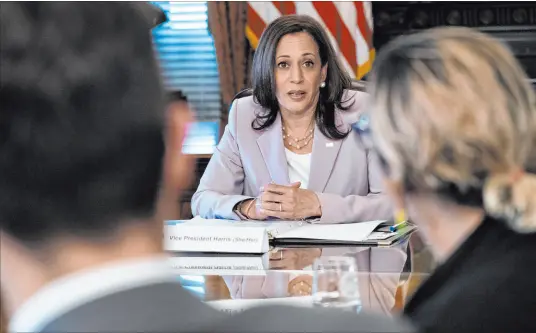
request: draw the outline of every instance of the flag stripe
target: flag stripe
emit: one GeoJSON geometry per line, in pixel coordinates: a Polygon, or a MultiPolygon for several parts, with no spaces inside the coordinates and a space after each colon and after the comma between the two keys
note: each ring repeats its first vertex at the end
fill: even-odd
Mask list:
{"type": "Polygon", "coordinates": [[[370,1],[363,1],[364,14],[366,18],[368,25],[371,31],[373,31],[373,20],[372,9],[372,5],[370,1]]]}
{"type": "Polygon", "coordinates": [[[335,6],[332,1],[314,1],[313,5],[322,18],[331,33],[337,41],[344,56],[355,73],[357,69],[357,63],[355,43],[346,26],[341,19],[335,6]]]}
{"type": "Polygon", "coordinates": [[[271,22],[277,18],[281,16],[281,14],[274,4],[274,2],[270,1],[263,2],[251,1],[253,2],[248,2],[249,6],[253,8],[258,15],[264,22],[267,26],[271,22]]]}
{"type": "Polygon", "coordinates": [[[357,23],[359,30],[365,41],[369,49],[372,48],[372,33],[367,21],[365,14],[364,7],[364,5],[362,1],[358,1],[354,2],[355,6],[356,6],[357,16],[357,23]]]}
{"type": "Polygon", "coordinates": [[[293,1],[272,1],[272,2],[282,15],[287,15],[296,14],[296,7],[293,1]]]}
{"type": "Polygon", "coordinates": [[[375,51],[373,47],[372,30],[373,25],[370,1],[337,2],[329,1],[248,1],[246,35],[253,48],[257,47],[260,38],[266,26],[281,15],[302,14],[309,15],[320,23],[324,28],[345,70],[349,72],[352,77],[360,78],[370,70],[375,56],[375,51]]]}
{"type": "MultiPolygon", "coordinates": [[[[339,44],[335,37],[330,32],[322,18],[314,7],[312,2],[308,1],[301,1],[296,3],[298,13],[305,13],[312,17],[320,23],[326,31],[335,50],[338,55],[342,54],[341,53],[339,44]]],[[[350,66],[348,61],[344,56],[340,56],[340,60],[342,64],[344,69],[354,77],[356,73],[356,70],[350,66]]]]}
{"type": "MultiPolygon", "coordinates": [[[[257,13],[253,8],[252,6],[248,6],[248,10],[247,14],[248,20],[248,24],[247,28],[251,31],[256,38],[256,42],[252,43],[252,47],[256,48],[258,44],[258,40],[259,40],[266,26],[265,22],[257,13]]],[[[249,42],[252,42],[251,38],[249,42]]]]}
{"type": "Polygon", "coordinates": [[[359,31],[356,27],[357,17],[356,8],[352,2],[340,2],[336,1],[338,2],[333,2],[342,20],[346,26],[351,35],[354,42],[357,40],[357,36],[359,31]]]}

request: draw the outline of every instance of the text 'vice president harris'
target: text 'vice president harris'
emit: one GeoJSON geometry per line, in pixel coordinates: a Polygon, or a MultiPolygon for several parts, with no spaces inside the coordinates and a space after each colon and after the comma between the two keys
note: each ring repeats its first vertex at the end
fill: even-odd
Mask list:
{"type": "Polygon", "coordinates": [[[352,80],[342,68],[326,33],[318,22],[307,16],[294,15],[281,17],[272,22],[264,32],[254,56],[252,74],[252,96],[235,99],[231,107],[228,125],[192,199],[192,213],[205,218],[264,220],[274,218],[286,220],[317,218],[323,223],[362,221],[390,218],[393,210],[390,200],[382,192],[380,168],[376,159],[364,146],[359,134],[351,131],[350,124],[357,121],[365,106],[366,93],[349,90],[352,80]]]}

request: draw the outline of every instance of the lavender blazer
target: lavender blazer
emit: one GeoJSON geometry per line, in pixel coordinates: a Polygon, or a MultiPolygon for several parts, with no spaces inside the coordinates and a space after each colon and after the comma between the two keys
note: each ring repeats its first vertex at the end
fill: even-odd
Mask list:
{"type": "MultiPolygon", "coordinates": [[[[260,187],[273,181],[278,184],[290,184],[282,134],[281,116],[279,115],[272,126],[260,131],[253,130],[251,124],[257,112],[264,112],[263,108],[254,102],[252,95],[235,100],[231,107],[228,124],[220,141],[202,177],[198,188],[192,199],[192,213],[205,218],[240,219],[232,210],[238,202],[258,196],[260,187]]],[[[392,218],[392,206],[390,201],[382,191],[382,181],[378,162],[371,152],[364,148],[360,136],[354,130],[343,140],[332,140],[324,136],[316,126],[311,159],[309,185],[308,189],[316,192],[322,207],[321,223],[352,222],[392,218]]],[[[360,114],[363,110],[366,94],[358,91],[346,91],[344,100],[354,104],[348,111],[336,110],[336,124],[341,131],[347,131],[352,123],[356,122],[360,114]]]]}

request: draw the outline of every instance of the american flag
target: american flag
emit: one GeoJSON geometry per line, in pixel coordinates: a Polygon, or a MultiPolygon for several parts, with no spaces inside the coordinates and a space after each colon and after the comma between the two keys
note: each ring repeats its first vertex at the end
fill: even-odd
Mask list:
{"type": "Polygon", "coordinates": [[[371,68],[375,53],[372,42],[372,30],[373,24],[371,2],[367,1],[340,2],[324,1],[301,2],[281,1],[268,1],[264,2],[248,1],[246,35],[253,48],[257,47],[261,35],[267,25],[275,19],[283,15],[298,14],[306,14],[318,20],[324,27],[328,34],[335,49],[339,55],[343,65],[353,78],[361,79],[371,68]]]}

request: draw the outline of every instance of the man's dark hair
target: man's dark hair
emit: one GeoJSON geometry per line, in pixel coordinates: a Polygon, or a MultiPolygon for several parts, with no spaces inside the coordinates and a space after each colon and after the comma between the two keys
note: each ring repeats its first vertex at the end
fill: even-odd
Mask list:
{"type": "Polygon", "coordinates": [[[316,122],[322,134],[333,139],[341,139],[347,136],[348,132],[342,133],[338,130],[335,121],[335,106],[344,111],[352,105],[344,105],[343,97],[344,89],[351,88],[351,78],[342,67],[326,32],[320,24],[310,16],[302,15],[291,15],[278,18],[270,23],[262,35],[258,46],[255,52],[252,67],[252,81],[253,95],[256,102],[269,111],[265,114],[258,114],[251,127],[259,131],[273,124],[279,111],[279,106],[276,95],[275,76],[274,70],[276,63],[275,59],[277,46],[282,37],[288,34],[306,32],[311,36],[318,46],[322,66],[328,64],[326,82],[326,87],[320,90],[319,100],[316,111],[316,122]]]}
{"type": "Polygon", "coordinates": [[[158,68],[154,56],[148,23],[134,7],[127,3],[22,2],[2,4],[0,24],[1,43],[0,54],[1,69],[0,150],[0,222],[1,230],[30,245],[37,245],[59,235],[99,238],[110,233],[122,222],[148,217],[153,214],[161,174],[164,145],[162,133],[164,102],[158,68]]]}
{"type": "Polygon", "coordinates": [[[177,90],[173,91],[169,91],[167,94],[167,101],[168,103],[177,102],[186,102],[188,101],[186,95],[180,90],[177,90]]]}

